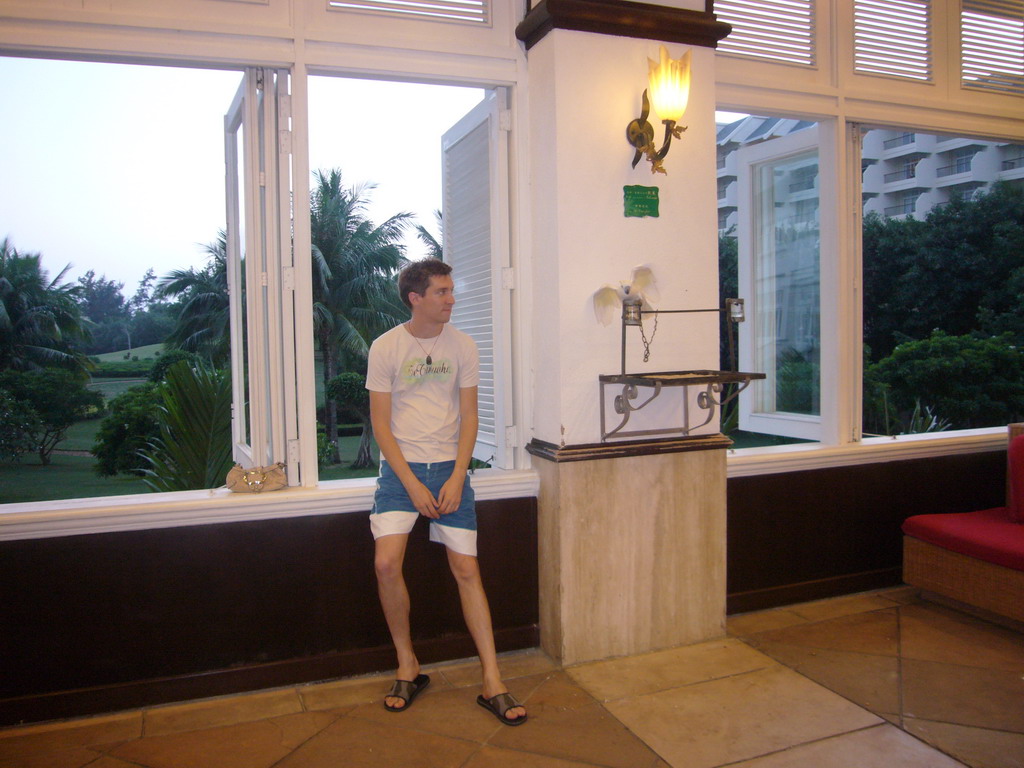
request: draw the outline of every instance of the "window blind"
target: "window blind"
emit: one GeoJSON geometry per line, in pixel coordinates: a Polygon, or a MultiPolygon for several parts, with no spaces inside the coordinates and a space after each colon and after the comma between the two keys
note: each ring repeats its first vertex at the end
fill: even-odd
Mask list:
{"type": "Polygon", "coordinates": [[[796,64],[811,66],[815,64],[813,0],[714,0],[714,10],[717,18],[732,25],[733,31],[717,45],[720,52],[796,64]]]}
{"type": "Polygon", "coordinates": [[[893,76],[925,81],[931,80],[932,74],[930,11],[930,0],[854,0],[854,14],[855,70],[860,73],[893,76]]]}
{"type": "Polygon", "coordinates": [[[961,82],[966,87],[1020,95],[1024,93],[1024,0],[963,0],[961,7],[961,82]]]}
{"type": "Polygon", "coordinates": [[[489,15],[490,0],[417,0],[328,0],[328,8],[334,10],[351,10],[383,13],[389,15],[443,21],[488,24],[490,20],[489,15]]]}

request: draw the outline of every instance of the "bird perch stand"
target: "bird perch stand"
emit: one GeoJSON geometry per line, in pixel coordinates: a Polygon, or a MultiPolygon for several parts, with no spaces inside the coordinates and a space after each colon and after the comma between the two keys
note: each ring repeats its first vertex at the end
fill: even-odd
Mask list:
{"type": "Polygon", "coordinates": [[[601,438],[603,443],[612,438],[629,438],[663,436],[691,436],[693,431],[710,423],[718,411],[745,390],[753,380],[766,378],[765,373],[748,373],[736,371],[708,370],[673,371],[649,373],[626,373],[627,326],[638,326],[642,329],[643,315],[684,314],[707,312],[724,313],[728,318],[730,361],[735,369],[735,341],[732,324],[743,321],[743,303],[741,299],[728,299],[722,308],[681,310],[659,310],[647,309],[638,301],[622,301],[621,373],[599,375],[601,390],[601,438]],[[683,387],[683,408],[681,424],[651,429],[625,430],[632,414],[644,408],[656,399],[666,387],[683,387]],[[622,419],[609,430],[606,417],[609,390],[613,391],[612,410],[622,419]],[[696,413],[690,406],[689,387],[700,387],[695,399],[696,413]],[[641,389],[645,394],[641,400],[641,389]]]}

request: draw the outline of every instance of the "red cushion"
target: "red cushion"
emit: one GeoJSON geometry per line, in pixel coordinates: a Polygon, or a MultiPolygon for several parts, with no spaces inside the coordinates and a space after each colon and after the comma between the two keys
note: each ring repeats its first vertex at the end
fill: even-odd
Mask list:
{"type": "Polygon", "coordinates": [[[1016,570],[1024,571],[1024,525],[1011,521],[1006,507],[967,513],[937,514],[918,515],[905,520],[902,529],[905,534],[951,551],[1016,570]]]}
{"type": "Polygon", "coordinates": [[[1013,438],[1008,445],[1008,458],[1009,492],[1008,507],[1010,519],[1018,523],[1024,523],[1024,433],[1013,438]]]}

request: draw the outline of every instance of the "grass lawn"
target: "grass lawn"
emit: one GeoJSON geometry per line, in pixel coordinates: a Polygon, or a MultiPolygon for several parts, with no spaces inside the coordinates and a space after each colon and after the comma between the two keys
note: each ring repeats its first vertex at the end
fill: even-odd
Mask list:
{"type": "Polygon", "coordinates": [[[38,455],[24,455],[20,462],[0,463],[0,503],[9,503],[144,493],[149,490],[140,478],[121,476],[113,478],[100,478],[93,470],[95,460],[90,456],[78,456],[62,454],[51,454],[51,464],[47,466],[40,465],[38,455]]]}
{"type": "MultiPolygon", "coordinates": [[[[91,451],[102,420],[100,417],[83,421],[77,422],[70,427],[63,441],[57,446],[57,450],[76,451],[91,451]]],[[[28,456],[22,459],[23,464],[28,456]]]]}
{"type": "MultiPolygon", "coordinates": [[[[359,436],[339,437],[339,452],[341,460],[339,464],[328,467],[319,468],[319,480],[332,480],[367,477],[375,477],[379,473],[376,466],[367,469],[357,470],[349,469],[349,465],[354,461],[359,445],[359,436]]],[[[379,461],[379,450],[374,440],[371,444],[371,454],[375,462],[379,461]]]]}
{"type": "Polygon", "coordinates": [[[136,357],[140,360],[157,359],[164,350],[164,343],[158,343],[139,347],[128,350],[122,350],[94,356],[102,362],[119,362],[125,360],[125,354],[129,354],[129,358],[136,357]]]}
{"type": "MultiPolygon", "coordinates": [[[[149,492],[148,488],[141,478],[122,475],[114,477],[100,477],[94,472],[95,459],[91,456],[82,456],[52,453],[50,466],[43,466],[36,454],[25,454],[19,462],[0,462],[0,504],[85,497],[112,496],[149,492]]],[[[334,480],[377,476],[377,467],[361,470],[348,469],[358,450],[359,436],[339,438],[341,460],[340,464],[320,469],[320,480],[334,480]]],[[[101,420],[93,419],[73,424],[57,450],[90,451],[101,420]]],[[[375,461],[380,453],[374,443],[372,450],[375,461]]]]}
{"type": "Polygon", "coordinates": [[[147,382],[148,380],[144,378],[127,378],[123,379],[105,378],[96,377],[87,385],[90,390],[98,391],[104,396],[105,402],[109,403],[110,400],[126,391],[130,388],[147,382]]]}

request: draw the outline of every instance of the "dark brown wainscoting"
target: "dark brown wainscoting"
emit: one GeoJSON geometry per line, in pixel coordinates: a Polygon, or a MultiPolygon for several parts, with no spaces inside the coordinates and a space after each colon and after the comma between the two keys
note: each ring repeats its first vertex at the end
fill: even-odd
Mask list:
{"type": "MultiPolygon", "coordinates": [[[[357,513],[9,542],[0,543],[0,725],[67,717],[386,670],[394,665],[389,636],[377,601],[372,542],[365,514],[357,513]]],[[[480,559],[500,652],[538,645],[537,519],[535,498],[479,502],[480,559]]],[[[475,652],[463,622],[457,588],[448,569],[443,547],[428,543],[425,524],[413,533],[405,569],[413,605],[413,631],[422,661],[431,662],[472,656],[475,652]]]]}
{"type": "Polygon", "coordinates": [[[728,483],[728,613],[738,613],[901,584],[902,542],[901,525],[908,516],[925,513],[962,512],[1004,505],[1006,451],[980,453],[730,479],[728,483]]]}

